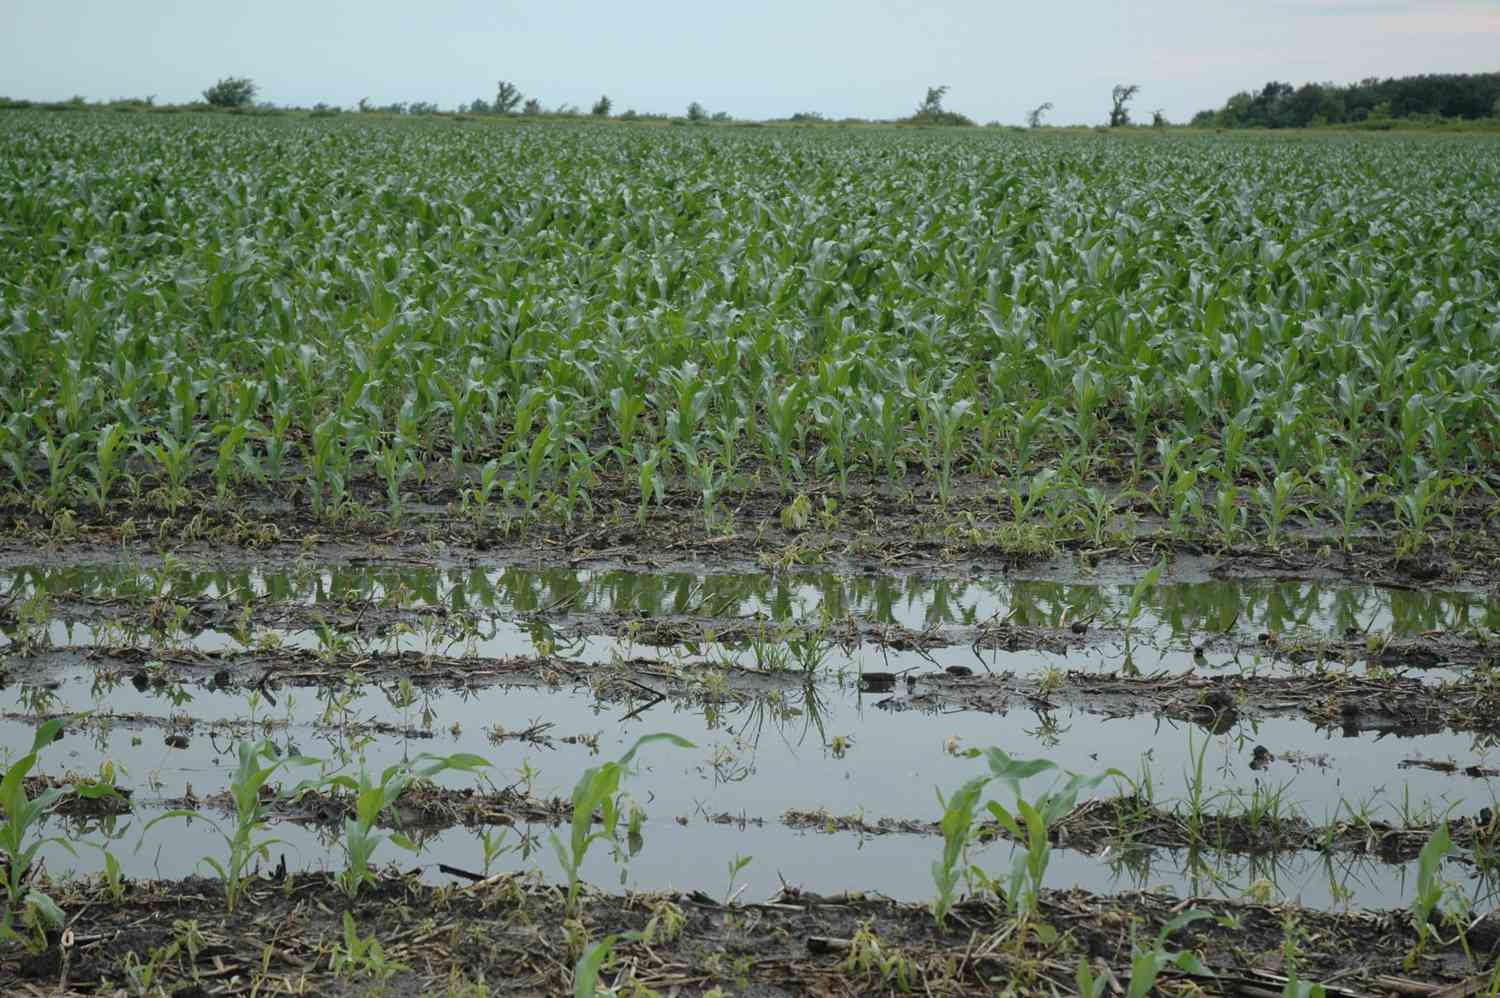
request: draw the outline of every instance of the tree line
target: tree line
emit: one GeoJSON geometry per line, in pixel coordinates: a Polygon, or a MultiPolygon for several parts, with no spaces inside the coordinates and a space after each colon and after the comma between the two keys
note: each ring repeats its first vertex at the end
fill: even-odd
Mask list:
{"type": "Polygon", "coordinates": [[[1281,81],[1270,81],[1258,92],[1243,91],[1232,96],[1221,109],[1200,111],[1191,121],[1196,127],[1230,127],[1291,128],[1401,120],[1478,119],[1500,116],[1500,73],[1475,74],[1431,74],[1397,78],[1369,78],[1347,85],[1308,82],[1299,87],[1281,81]]]}

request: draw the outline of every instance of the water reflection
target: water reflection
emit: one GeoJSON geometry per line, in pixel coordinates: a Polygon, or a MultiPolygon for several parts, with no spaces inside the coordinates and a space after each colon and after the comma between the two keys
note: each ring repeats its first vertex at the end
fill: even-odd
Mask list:
{"type": "MultiPolygon", "coordinates": [[[[172,563],[153,569],[110,566],[19,568],[0,578],[0,595],[12,604],[38,592],[145,606],[155,600],[222,600],[235,607],[270,601],[341,607],[367,605],[489,614],[584,614],[839,621],[852,617],[874,625],[897,625],[917,630],[941,626],[970,626],[1003,620],[1019,625],[1056,627],[1090,618],[1108,626],[1129,604],[1132,585],[901,576],[643,573],[627,571],[332,566],[276,571],[195,567],[172,563]]],[[[1225,632],[1233,628],[1246,633],[1308,631],[1342,637],[1346,632],[1410,635],[1432,630],[1500,629],[1500,602],[1481,593],[1420,591],[1316,582],[1259,580],[1160,584],[1148,600],[1138,626],[1160,628],[1175,636],[1225,632]]]]}

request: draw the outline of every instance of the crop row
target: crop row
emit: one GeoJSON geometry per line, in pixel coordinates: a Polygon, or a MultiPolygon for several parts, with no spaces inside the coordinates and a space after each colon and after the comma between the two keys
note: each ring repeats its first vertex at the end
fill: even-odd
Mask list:
{"type": "Polygon", "coordinates": [[[792,496],[808,483],[907,482],[916,472],[946,501],[968,476],[1007,483],[1018,520],[1050,502],[1109,513],[1113,500],[1092,483],[1121,483],[1178,527],[1276,540],[1298,511],[1328,517],[1351,543],[1372,503],[1413,543],[1464,500],[1493,492],[1500,427],[1500,226],[1497,145],[1487,140],[1238,141],[1202,136],[1122,143],[1102,138],[916,134],[469,128],[443,123],[128,121],[15,113],[0,119],[0,479],[49,508],[110,506],[145,487],[171,507],[200,487],[224,500],[254,489],[305,495],[318,513],[348,502],[355,479],[377,482],[394,518],[416,489],[446,481],[474,508],[586,516],[603,481],[638,493],[642,518],[674,488],[691,487],[713,523],[726,494],[766,482],[792,496]]]}

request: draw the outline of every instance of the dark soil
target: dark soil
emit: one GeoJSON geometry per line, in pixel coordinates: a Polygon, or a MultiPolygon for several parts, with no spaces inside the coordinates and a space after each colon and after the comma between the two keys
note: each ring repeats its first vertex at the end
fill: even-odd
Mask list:
{"type": "Polygon", "coordinates": [[[975,900],[958,904],[940,930],[927,908],[856,894],[827,897],[790,887],[767,903],[724,905],[702,894],[584,895],[576,921],[564,912],[561,890],[507,874],[459,888],[438,888],[393,875],[362,891],[352,905],[325,874],[251,883],[235,912],[227,911],[219,881],[129,882],[118,902],[93,883],[53,890],[70,920],[68,949],[53,940],[38,954],[11,943],[0,949],[0,986],[6,993],[95,994],[125,990],[146,965],[166,994],[354,993],[556,995],[573,991],[573,968],[585,944],[631,930],[644,939],[620,942],[600,979],[627,994],[741,994],[766,996],[916,994],[959,996],[1010,989],[1019,994],[1074,993],[1080,962],[1122,990],[1130,980],[1133,947],[1197,954],[1212,977],[1166,968],[1157,981],[1161,994],[1280,995],[1290,972],[1303,981],[1324,981],[1331,995],[1427,995],[1450,983],[1472,981],[1477,990],[1500,950],[1500,916],[1463,922],[1467,955],[1448,923],[1417,952],[1418,935],[1407,912],[1324,913],[1298,907],[1141,893],[1102,898],[1082,891],[1044,892],[1033,918],[1022,923],[1001,904],[975,900]],[[346,910],[358,936],[380,941],[388,981],[369,963],[339,968],[346,910]],[[1162,936],[1167,923],[1190,910],[1210,915],[1162,936]]]}
{"type": "Polygon", "coordinates": [[[844,572],[908,572],[958,565],[991,574],[1016,571],[1047,578],[1076,578],[1080,571],[1137,572],[1166,553],[1181,558],[1209,555],[1208,572],[1215,577],[1334,578],[1420,588],[1493,587],[1500,556],[1495,504],[1481,498],[1453,511],[1452,525],[1417,552],[1397,552],[1388,540],[1395,520],[1373,503],[1349,553],[1343,553],[1334,525],[1314,523],[1288,532],[1274,548],[1252,534],[1230,549],[1187,531],[1171,534],[1145,501],[1117,499],[1114,520],[1102,534],[1090,536],[1077,527],[1027,526],[1018,532],[1008,518],[1008,499],[994,477],[980,476],[958,479],[949,503],[939,503],[927,478],[913,474],[904,485],[856,481],[844,498],[813,482],[801,487],[810,502],[804,523],[790,526],[781,519],[792,497],[769,485],[721,497],[728,519],[707,530],[698,493],[679,485],[639,524],[635,517],[639,489],[633,481],[605,479],[593,491],[593,515],[571,523],[490,512],[482,519],[460,512],[460,483],[433,481],[421,492],[404,495],[408,508],[398,525],[384,512],[384,486],[373,480],[350,483],[357,501],[318,519],[295,489],[285,494],[238,494],[219,502],[205,482],[174,509],[163,508],[159,498],[116,499],[102,515],[86,508],[52,513],[34,508],[28,495],[0,495],[0,523],[12,525],[8,538],[0,538],[0,566],[35,563],[42,547],[57,561],[78,563],[172,551],[180,556],[271,566],[310,556],[327,563],[369,557],[447,565],[510,563],[692,571],[794,570],[812,566],[844,572]]]}

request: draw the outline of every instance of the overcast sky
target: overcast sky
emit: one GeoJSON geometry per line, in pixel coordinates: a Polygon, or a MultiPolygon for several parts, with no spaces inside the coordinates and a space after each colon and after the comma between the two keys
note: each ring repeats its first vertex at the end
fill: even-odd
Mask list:
{"type": "Polygon", "coordinates": [[[550,108],[569,102],[585,108],[605,92],[617,109],[681,113],[690,100],[739,117],[766,118],[810,109],[832,116],[894,117],[912,111],[928,85],[951,85],[946,105],[978,120],[1020,123],[1028,107],[1051,100],[1055,123],[1098,123],[1106,117],[1112,85],[1138,82],[1137,119],[1160,107],[1175,121],[1269,80],[1350,82],[1368,76],[1500,70],[1500,0],[933,0],[763,0],[759,3],[541,0],[0,0],[0,95],[34,99],[107,98],[154,94],[159,102],[186,101],[222,75],[250,76],[260,85],[260,98],[280,104],[433,101],[446,109],[476,97],[493,98],[496,80],[506,78],[550,108]]]}

